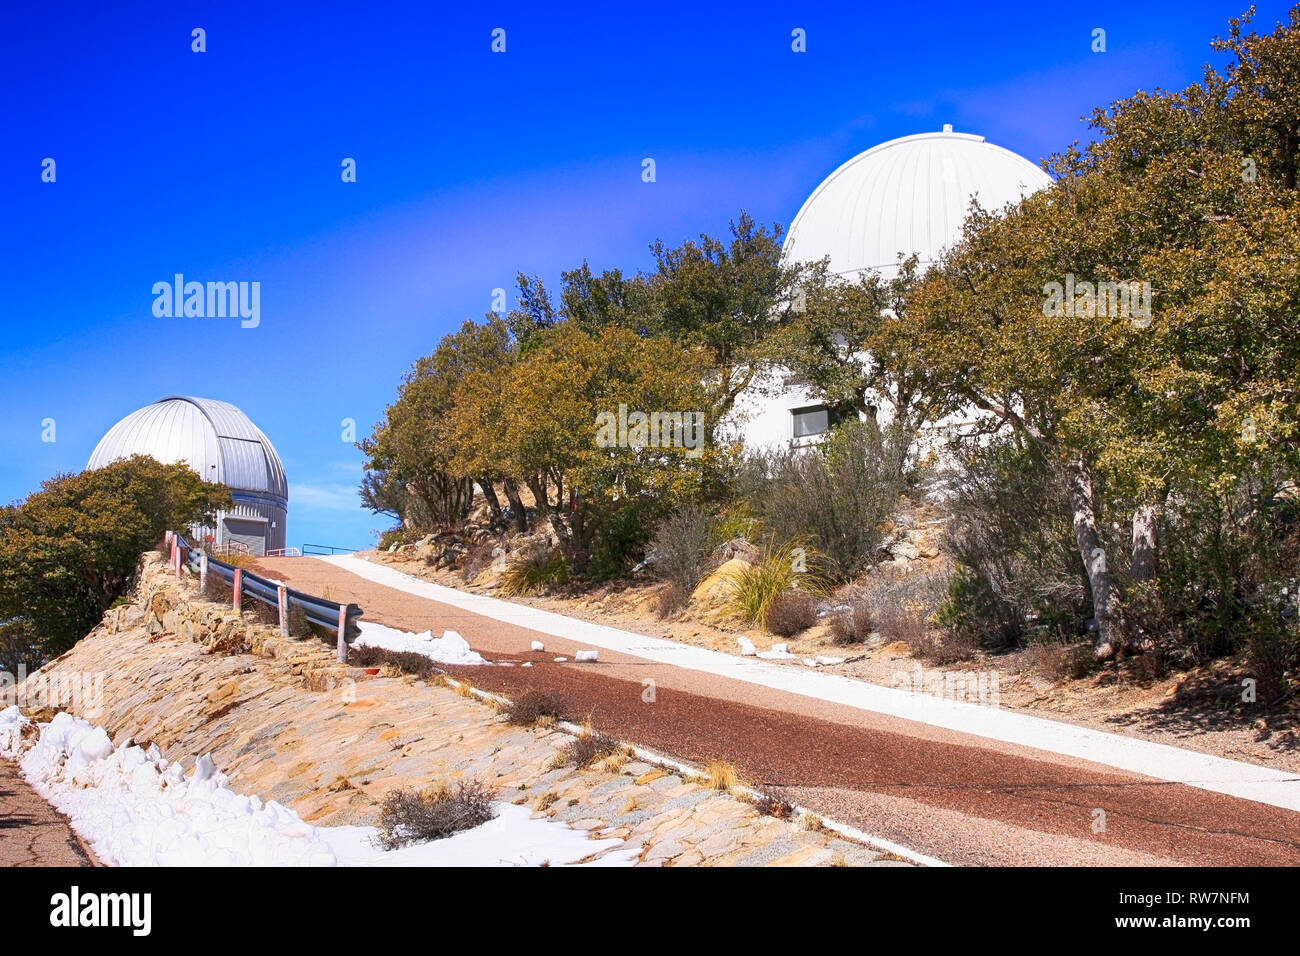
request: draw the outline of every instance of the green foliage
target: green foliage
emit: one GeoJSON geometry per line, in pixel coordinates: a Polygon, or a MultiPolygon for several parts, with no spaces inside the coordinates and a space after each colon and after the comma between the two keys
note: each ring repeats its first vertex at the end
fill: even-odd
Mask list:
{"type": "Polygon", "coordinates": [[[657,526],[651,541],[647,558],[657,575],[673,585],[677,596],[689,596],[703,577],[709,556],[717,537],[714,517],[696,503],[689,502],[680,506],[657,526]]]}
{"type": "Polygon", "coordinates": [[[216,512],[231,506],[229,490],[201,480],[184,464],[164,465],[146,456],[134,456],[96,470],[52,478],[23,502],[0,509],[0,621],[24,629],[38,640],[46,654],[54,656],[72,646],[96,624],[113,601],[129,589],[141,553],[159,544],[167,529],[183,529],[192,524],[213,522],[216,512]]]}
{"type": "MultiPolygon", "coordinates": [[[[969,637],[990,648],[1015,646],[1029,629],[1038,627],[1064,637],[1080,637],[1089,614],[1087,584],[1069,519],[1070,507],[1061,473],[1036,447],[1009,439],[960,452],[960,469],[950,478],[945,507],[948,519],[944,535],[944,550],[956,560],[958,571],[951,580],[948,599],[938,619],[951,633],[969,637]]],[[[1124,550],[1117,546],[1108,549],[1119,562],[1124,550]]]]}
{"type": "Polygon", "coordinates": [[[1300,341],[1293,316],[1300,314],[1300,191],[1297,187],[1300,140],[1294,118],[1300,110],[1300,12],[1268,36],[1246,32],[1247,20],[1236,21],[1215,47],[1236,57],[1223,74],[1208,69],[1204,81],[1179,92],[1140,93],[1093,113],[1096,142],[1051,158],[1057,183],[999,215],[979,210],[968,220],[962,241],[913,291],[903,332],[928,370],[926,385],[935,401],[974,405],[986,414],[985,430],[1014,434],[1064,477],[1080,569],[1086,568],[1099,655],[1125,645],[1124,594],[1150,574],[1151,562],[1131,562],[1104,539],[1136,518],[1164,513],[1169,531],[1183,526],[1176,513],[1188,503],[1239,491],[1250,476],[1292,475],[1300,465],[1300,341]],[[1150,283],[1152,311],[1102,308],[1080,296],[1067,309],[1051,307],[1052,283],[1066,284],[1069,275],[1088,282],[1150,283]],[[1105,563],[1089,558],[1099,546],[1107,553],[1105,563]],[[1125,577],[1131,564],[1143,573],[1125,577]]]}
{"type": "Polygon", "coordinates": [[[569,581],[570,570],[561,552],[557,549],[542,549],[516,558],[509,562],[502,576],[498,591],[504,596],[519,596],[535,593],[569,581]]]}
{"type": "Polygon", "coordinates": [[[829,586],[824,557],[815,552],[792,545],[782,545],[769,549],[758,562],[732,574],[726,583],[727,604],[730,610],[746,623],[766,627],[769,613],[774,601],[786,591],[800,589],[815,595],[825,594],[829,586]]]}
{"type": "Polygon", "coordinates": [[[399,526],[381,532],[377,545],[378,550],[386,550],[394,545],[403,546],[411,544],[423,537],[425,533],[399,526]]]}
{"type": "Polygon", "coordinates": [[[790,448],[755,456],[743,483],[749,509],[759,517],[763,530],[782,546],[806,542],[827,558],[829,575],[839,582],[851,578],[872,563],[883,537],[880,526],[896,509],[905,484],[897,444],[904,440],[894,432],[883,434],[868,425],[853,421],[837,426],[827,440],[813,449],[790,448]]]}
{"type": "Polygon", "coordinates": [[[416,361],[400,387],[397,400],[387,408],[384,421],[377,424],[371,436],[356,445],[368,457],[361,492],[364,503],[378,513],[395,514],[408,524],[424,530],[453,526],[465,518],[473,496],[473,475],[496,473],[467,442],[458,442],[452,414],[458,392],[471,380],[498,381],[515,359],[509,331],[502,319],[490,316],[485,323],[466,322],[458,332],[444,336],[432,354],[416,361]]]}

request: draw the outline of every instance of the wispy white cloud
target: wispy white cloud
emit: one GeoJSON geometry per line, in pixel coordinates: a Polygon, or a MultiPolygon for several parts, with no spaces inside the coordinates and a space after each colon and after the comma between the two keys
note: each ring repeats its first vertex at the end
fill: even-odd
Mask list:
{"type": "Polygon", "coordinates": [[[290,488],[290,508],[297,513],[301,510],[316,511],[341,511],[354,512],[362,507],[356,484],[346,483],[326,483],[322,484],[302,483],[294,483],[290,488]]]}

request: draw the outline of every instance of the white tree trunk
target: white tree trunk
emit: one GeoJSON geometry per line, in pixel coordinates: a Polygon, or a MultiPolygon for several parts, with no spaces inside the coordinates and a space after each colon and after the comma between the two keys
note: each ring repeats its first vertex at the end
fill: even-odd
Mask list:
{"type": "Polygon", "coordinates": [[[1086,462],[1080,457],[1069,462],[1068,475],[1069,496],[1072,512],[1072,523],[1078,549],[1089,581],[1097,630],[1094,647],[1094,655],[1101,660],[1113,655],[1119,645],[1118,620],[1118,596],[1097,529],[1091,472],[1086,462]]]}
{"type": "Polygon", "coordinates": [[[1132,577],[1135,582],[1147,581],[1153,578],[1158,567],[1160,510],[1159,505],[1149,504],[1141,507],[1134,514],[1132,521],[1132,577]]]}

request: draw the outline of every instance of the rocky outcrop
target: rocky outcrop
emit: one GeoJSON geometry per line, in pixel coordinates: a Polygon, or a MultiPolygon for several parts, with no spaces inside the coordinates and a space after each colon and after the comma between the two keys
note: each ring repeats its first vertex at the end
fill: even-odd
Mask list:
{"type": "Polygon", "coordinates": [[[497,799],[533,807],[535,813],[603,838],[617,837],[646,865],[891,865],[880,853],[827,832],[761,814],[751,803],[645,761],[618,756],[593,767],[578,769],[560,755],[573,737],[554,726],[525,728],[508,725],[492,705],[458,689],[405,676],[375,675],[336,663],[332,648],[316,639],[282,639],[277,628],[200,598],[192,578],[177,581],[157,554],[145,556],[134,602],[109,611],[98,628],[45,669],[102,676],[102,700],[83,699],[66,708],[104,728],[116,743],[156,744],[168,760],[189,763],[193,755],[210,754],[236,791],[279,801],[316,825],[375,824],[384,795],[395,789],[423,789],[440,782],[471,778],[492,788],[497,799]]]}

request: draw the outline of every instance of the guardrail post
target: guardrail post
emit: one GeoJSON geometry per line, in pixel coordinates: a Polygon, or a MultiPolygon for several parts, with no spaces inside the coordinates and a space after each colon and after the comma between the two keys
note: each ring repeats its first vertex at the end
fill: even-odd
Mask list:
{"type": "Polygon", "coordinates": [[[173,532],[169,530],[165,532],[165,539],[164,543],[166,547],[170,548],[172,543],[173,532]]]}
{"type": "Polygon", "coordinates": [[[279,625],[281,637],[289,637],[288,609],[287,588],[283,584],[277,587],[278,597],[279,625]]]}
{"type": "Polygon", "coordinates": [[[182,575],[181,573],[182,563],[182,554],[179,542],[174,540],[173,545],[175,550],[174,563],[175,576],[179,581],[182,575]]]}
{"type": "Polygon", "coordinates": [[[200,593],[206,593],[206,583],[208,560],[208,555],[206,551],[200,552],[200,576],[199,583],[200,593]]]}
{"type": "Polygon", "coordinates": [[[236,568],[233,575],[232,589],[233,593],[233,607],[236,612],[242,611],[242,569],[236,568]]]}
{"type": "Polygon", "coordinates": [[[339,611],[337,635],[337,659],[339,663],[345,663],[347,654],[346,643],[345,639],[347,626],[347,614],[348,606],[345,604],[340,604],[339,611]]]}

